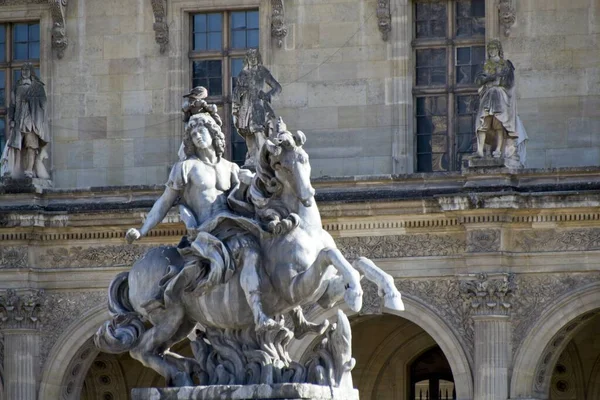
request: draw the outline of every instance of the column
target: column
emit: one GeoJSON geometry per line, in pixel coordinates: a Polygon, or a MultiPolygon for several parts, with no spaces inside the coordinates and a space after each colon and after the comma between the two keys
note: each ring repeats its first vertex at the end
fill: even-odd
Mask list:
{"type": "Polygon", "coordinates": [[[18,290],[8,289],[0,298],[0,326],[4,339],[4,393],[6,399],[36,400],[39,378],[40,335],[39,328],[39,314],[43,292],[38,290],[18,290]]]}
{"type": "Polygon", "coordinates": [[[474,351],[475,355],[474,376],[474,398],[478,400],[507,400],[509,387],[508,374],[511,357],[511,329],[509,319],[510,301],[516,287],[513,282],[514,274],[478,274],[460,282],[461,294],[466,303],[471,309],[474,326],[474,351]]]}

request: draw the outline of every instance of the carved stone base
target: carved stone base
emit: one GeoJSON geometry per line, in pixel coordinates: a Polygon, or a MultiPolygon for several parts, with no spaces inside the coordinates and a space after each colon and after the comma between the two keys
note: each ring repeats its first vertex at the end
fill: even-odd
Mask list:
{"type": "Polygon", "coordinates": [[[462,168],[463,171],[471,169],[487,169],[492,168],[496,169],[505,167],[504,160],[505,159],[499,158],[486,157],[482,158],[476,155],[472,155],[464,158],[462,168]]]}
{"type": "Polygon", "coordinates": [[[359,400],[358,390],[337,388],[310,384],[292,384],[258,385],[223,385],[168,388],[138,388],[132,390],[132,400],[264,400],[272,399],[285,400],[359,400]]]}
{"type": "Polygon", "coordinates": [[[0,193],[41,193],[45,189],[53,187],[52,181],[47,179],[31,178],[14,179],[10,177],[4,177],[0,179],[0,193]]]}

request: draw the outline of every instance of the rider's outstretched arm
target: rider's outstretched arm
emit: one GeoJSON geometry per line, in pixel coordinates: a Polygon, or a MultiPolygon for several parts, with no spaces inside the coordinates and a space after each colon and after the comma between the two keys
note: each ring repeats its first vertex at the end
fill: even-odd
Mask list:
{"type": "Polygon", "coordinates": [[[148,215],[146,220],[140,230],[141,235],[144,236],[154,227],[160,223],[165,217],[179,195],[179,191],[167,186],[164,192],[154,204],[148,215]]]}

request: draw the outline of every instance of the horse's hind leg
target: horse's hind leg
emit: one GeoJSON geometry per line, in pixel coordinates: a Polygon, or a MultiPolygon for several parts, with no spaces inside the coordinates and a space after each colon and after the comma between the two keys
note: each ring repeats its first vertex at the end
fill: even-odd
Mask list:
{"type": "Polygon", "coordinates": [[[402,301],[400,292],[396,289],[393,278],[378,267],[369,259],[364,257],[360,257],[353,262],[353,266],[363,274],[366,278],[368,280],[376,284],[378,288],[378,295],[384,299],[384,306],[389,309],[400,311],[404,310],[404,306],[402,301]]]}
{"type": "Polygon", "coordinates": [[[135,359],[139,361],[145,366],[154,370],[164,377],[170,386],[185,386],[194,385],[191,377],[186,373],[179,370],[176,365],[163,357],[161,350],[164,350],[166,345],[172,344],[171,340],[178,332],[184,320],[184,312],[183,307],[169,307],[164,310],[159,324],[154,326],[145,333],[135,348],[130,351],[130,355],[135,359]]]}

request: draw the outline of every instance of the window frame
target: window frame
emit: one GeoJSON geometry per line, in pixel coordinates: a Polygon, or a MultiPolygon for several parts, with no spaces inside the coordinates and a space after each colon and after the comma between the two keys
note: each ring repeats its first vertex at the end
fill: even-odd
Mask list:
{"type": "Polygon", "coordinates": [[[231,13],[254,11],[258,12],[258,49],[261,50],[261,11],[259,5],[249,5],[241,7],[221,8],[190,11],[188,17],[189,24],[188,35],[189,48],[187,56],[188,60],[189,75],[188,80],[190,87],[193,87],[194,61],[221,60],[222,95],[212,95],[209,90],[209,95],[206,100],[209,103],[216,104],[223,121],[222,131],[226,134],[226,157],[233,162],[243,163],[244,160],[233,160],[233,144],[242,142],[234,140],[234,135],[239,135],[235,129],[232,119],[232,94],[233,88],[232,59],[243,59],[249,48],[233,48],[231,42],[232,38],[231,13]],[[194,50],[194,16],[198,14],[210,14],[213,13],[220,13],[222,17],[222,50],[194,50]]]}
{"type": "Polygon", "coordinates": [[[41,72],[42,45],[43,39],[41,17],[40,19],[8,20],[0,21],[0,25],[5,26],[5,60],[0,62],[0,70],[5,72],[4,104],[0,104],[0,119],[3,119],[5,124],[4,133],[0,141],[0,153],[4,150],[8,138],[9,128],[9,122],[8,120],[14,86],[16,82],[13,78],[14,76],[14,71],[20,70],[24,64],[28,62],[32,64],[34,68],[41,72]],[[14,31],[14,26],[20,24],[37,24],[39,28],[39,58],[35,59],[23,59],[15,60],[13,43],[14,31]]]}
{"type": "Polygon", "coordinates": [[[413,38],[411,42],[413,62],[412,68],[413,74],[412,86],[413,110],[412,116],[413,120],[413,152],[414,156],[413,165],[413,171],[420,173],[433,173],[454,171],[461,170],[458,162],[458,108],[457,97],[463,95],[478,95],[478,88],[476,84],[465,85],[456,83],[457,59],[457,49],[461,47],[484,46],[484,51],[489,28],[489,1],[483,0],[485,7],[484,19],[485,23],[485,31],[483,35],[460,37],[456,35],[456,16],[458,0],[444,0],[446,4],[446,36],[437,38],[417,38],[416,31],[417,20],[416,15],[416,9],[418,1],[413,1],[410,9],[412,22],[411,33],[413,38]],[[418,169],[418,161],[417,106],[417,98],[428,96],[446,96],[447,102],[447,141],[448,169],[444,171],[437,171],[425,172],[418,169]],[[417,62],[416,58],[417,50],[426,49],[446,49],[446,85],[417,86],[417,62]]]}

